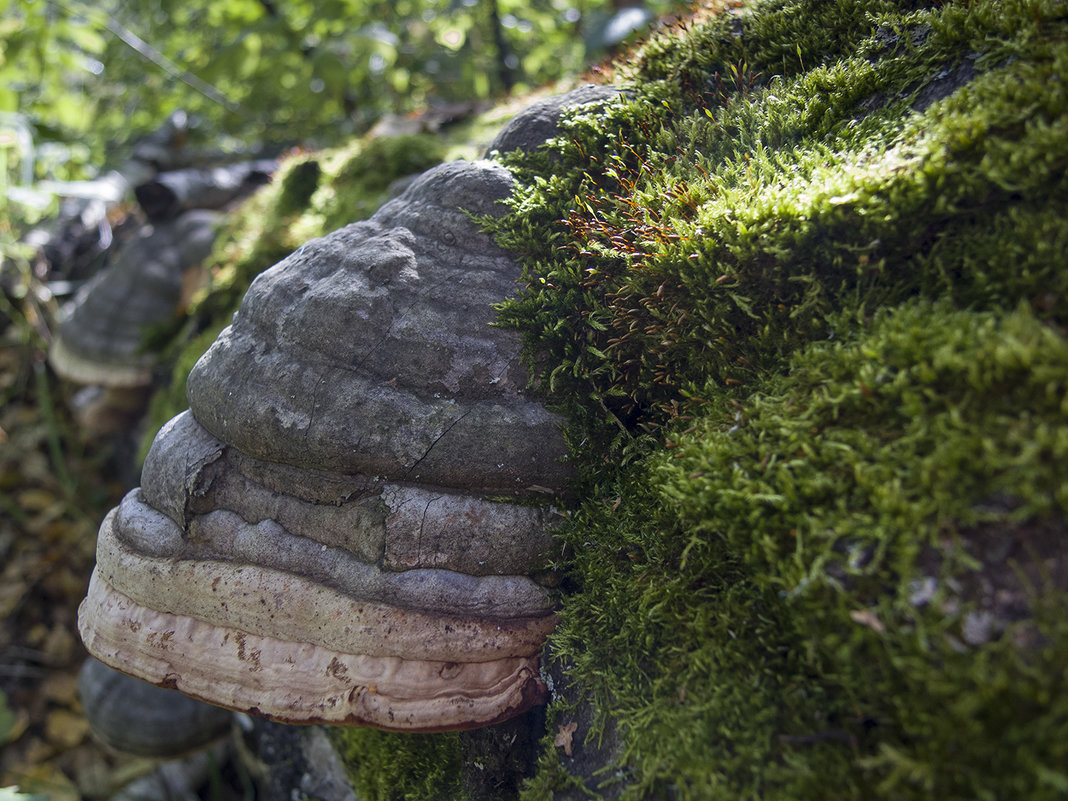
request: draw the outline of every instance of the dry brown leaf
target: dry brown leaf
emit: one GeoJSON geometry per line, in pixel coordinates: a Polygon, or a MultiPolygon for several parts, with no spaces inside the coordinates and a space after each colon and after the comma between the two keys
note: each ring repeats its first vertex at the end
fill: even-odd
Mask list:
{"type": "Polygon", "coordinates": [[[16,503],[23,511],[30,512],[38,512],[46,510],[53,506],[57,500],[55,494],[39,488],[30,488],[19,492],[16,496],[16,503]]]}
{"type": "Polygon", "coordinates": [[[51,710],[46,717],[45,726],[45,737],[51,743],[64,750],[70,749],[78,745],[87,737],[89,730],[89,724],[85,717],[65,708],[51,710]]]}
{"type": "MultiPolygon", "coordinates": [[[[54,481],[48,459],[44,454],[36,450],[24,452],[19,459],[18,465],[23,477],[23,484],[42,483],[54,481]]],[[[25,444],[19,443],[19,448],[27,448],[25,444]]],[[[35,447],[31,442],[28,447],[35,447]]]]}
{"type": "Polygon", "coordinates": [[[554,738],[554,747],[563,747],[566,755],[570,757],[573,756],[572,748],[573,736],[577,729],[577,723],[573,722],[564,725],[558,725],[558,731],[554,738]]]}
{"type": "MultiPolygon", "coordinates": [[[[10,418],[18,427],[23,427],[38,423],[41,418],[41,412],[36,406],[28,405],[21,405],[11,408],[10,418]]],[[[15,426],[8,425],[4,427],[11,431],[15,426]]]]}
{"type": "Polygon", "coordinates": [[[72,670],[52,673],[40,684],[40,691],[47,699],[59,705],[70,707],[77,706],[79,702],[78,689],[78,674],[72,670]]]}
{"type": "Polygon", "coordinates": [[[51,801],[81,801],[81,795],[72,781],[61,771],[49,764],[38,764],[29,769],[19,783],[21,791],[32,793],[46,793],[51,801]]]}
{"type": "Polygon", "coordinates": [[[29,726],[30,722],[30,718],[28,713],[25,709],[19,708],[14,711],[14,720],[11,728],[7,735],[6,740],[0,741],[0,745],[7,743],[13,743],[19,739],[25,732],[29,726]]]}
{"type": "Polygon", "coordinates": [[[56,755],[57,750],[54,746],[38,736],[27,737],[27,741],[22,751],[20,763],[27,766],[27,773],[31,770],[33,766],[42,766],[56,755]]]}
{"type": "Polygon", "coordinates": [[[25,636],[26,643],[34,649],[38,649],[48,636],[50,631],[50,627],[43,623],[37,623],[27,630],[25,636]]]}
{"type": "Polygon", "coordinates": [[[65,754],[64,769],[72,778],[84,796],[99,799],[110,798],[131,781],[148,773],[158,764],[157,760],[123,754],[116,752],[103,752],[100,746],[90,739],[83,744],[65,754]]]}
{"type": "Polygon", "coordinates": [[[7,618],[17,607],[29,589],[29,585],[23,581],[9,581],[6,575],[0,581],[0,618],[7,618]]]}
{"type": "Polygon", "coordinates": [[[42,653],[49,664],[58,665],[65,665],[70,662],[78,646],[78,641],[74,633],[66,624],[60,623],[52,627],[40,646],[42,653]]]}

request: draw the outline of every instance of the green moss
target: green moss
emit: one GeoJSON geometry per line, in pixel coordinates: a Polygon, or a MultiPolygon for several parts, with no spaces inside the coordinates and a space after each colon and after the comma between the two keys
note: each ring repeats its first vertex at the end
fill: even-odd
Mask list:
{"type": "MultiPolygon", "coordinates": [[[[961,303],[998,303],[1043,291],[1063,300],[1066,278],[1056,256],[1065,231],[1048,209],[1068,199],[1068,98],[1059,77],[1068,66],[1068,49],[1056,3],[1016,6],[1015,48],[1002,43],[1006,22],[985,12],[987,4],[894,14],[891,3],[790,2],[757,7],[740,21],[720,18],[684,37],[669,37],[653,47],[659,82],[638,84],[638,97],[599,119],[578,117],[561,148],[564,170],[548,180],[536,176],[541,160],[515,161],[525,184],[513,200],[516,213],[495,226],[501,243],[524,256],[530,290],[502,308],[502,320],[522,328],[532,351],[560,356],[537,370],[540,385],[590,412],[590,398],[627,424],[657,425],[675,414],[685,394],[715,375],[722,387],[739,386],[822,332],[827,313],[858,302],[893,304],[919,293],[934,297],[950,290],[961,303]],[[1026,259],[1020,270],[1010,259],[990,264],[988,251],[993,230],[1026,259]],[[767,40],[795,30],[793,61],[767,40]],[[1050,249],[1032,249],[1035,235],[1052,242],[1050,249]],[[836,49],[820,51],[810,40],[826,45],[831,31],[836,49]],[[1028,58],[1007,58],[1027,42],[1028,58]]],[[[1047,312],[1062,321],[1068,310],[1057,301],[1047,312]]]]}
{"type": "MultiPolygon", "coordinates": [[[[626,799],[651,798],[775,797],[779,736],[826,716],[826,689],[804,673],[799,639],[781,613],[778,597],[757,587],[725,551],[699,563],[685,558],[686,537],[663,507],[644,468],[632,467],[603,495],[588,498],[563,535],[576,553],[572,580],[577,591],[569,598],[550,646],[567,666],[568,674],[590,689],[596,708],[613,719],[625,741],[622,764],[610,767],[595,784],[626,799]]],[[[549,799],[554,788],[567,785],[561,766],[551,767],[559,749],[546,756],[524,799],[549,799]],[[553,778],[547,789],[544,776],[553,778]]],[[[817,744],[810,769],[844,774],[845,758],[829,744],[817,744]]]]}
{"type": "Polygon", "coordinates": [[[356,792],[361,801],[424,801],[428,799],[452,799],[463,801],[460,780],[461,752],[458,734],[420,735],[392,733],[368,729],[330,729],[331,738],[346,764],[356,792]]]}
{"type": "MultiPolygon", "coordinates": [[[[740,407],[726,399],[673,442],[590,489],[562,536],[574,554],[568,599],[550,647],[625,734],[623,798],[932,798],[1060,797],[1068,710],[1063,684],[1068,642],[1063,541],[1068,501],[1063,467],[1068,450],[1068,340],[1025,307],[1009,313],[956,311],[946,302],[909,304],[862,323],[837,321],[850,340],[818,342],[792,355],[785,372],[768,374],[740,407]],[[1027,611],[1003,609],[977,588],[988,585],[1026,600],[1027,611]],[[992,609],[1006,628],[974,629],[992,609]],[[1055,586],[1041,568],[1045,559],[1061,579],[1055,586]]],[[[549,744],[525,799],[546,799],[570,780],[549,744]]]]}
{"type": "MultiPolygon", "coordinates": [[[[525,289],[500,307],[502,323],[522,330],[535,383],[569,416],[580,501],[561,537],[571,558],[561,619],[550,650],[622,730],[626,749],[615,767],[624,798],[1053,798],[1064,791],[1068,713],[1063,686],[1068,627],[1063,621],[1068,429],[1067,305],[1068,97],[1068,16],[1056,1],[911,3],[779,0],[665,34],[648,44],[630,66],[634,94],[601,114],[575,113],[554,145],[555,168],[544,153],[511,157],[520,184],[509,215],[489,227],[524,263],[525,289]]],[[[546,799],[573,781],[549,740],[527,799],[546,799]]]]}
{"type": "Polygon", "coordinates": [[[319,236],[371,215],[388,197],[389,185],[400,178],[419,173],[442,161],[447,146],[440,136],[429,134],[409,134],[392,137],[383,137],[361,140],[331,156],[327,167],[329,178],[311,198],[300,227],[302,239],[319,236]]]}
{"type": "Polygon", "coordinates": [[[1009,314],[954,311],[947,305],[912,304],[879,314],[855,342],[815,344],[791,358],[788,374],[773,376],[738,412],[712,414],[681,440],[672,458],[659,457],[656,478],[686,534],[688,560],[701,562],[725,548],[759,587],[778,596],[803,637],[807,666],[827,686],[838,685],[835,707],[854,710],[879,730],[869,735],[878,748],[848,767],[884,797],[1056,797],[1060,791],[1040,778],[1057,776],[1067,751],[1061,734],[1050,741],[1034,732],[1068,731],[1068,701],[1061,693],[1068,627],[1060,613],[1068,586],[1054,586],[1039,566],[1042,559],[1063,560],[1068,492],[1063,466],[1068,458],[1068,340],[1024,308],[1009,314]],[[1027,598],[1028,613],[1000,608],[996,593],[1027,598]],[[1004,554],[1016,543],[1022,547],[1003,565],[1004,554]]]}

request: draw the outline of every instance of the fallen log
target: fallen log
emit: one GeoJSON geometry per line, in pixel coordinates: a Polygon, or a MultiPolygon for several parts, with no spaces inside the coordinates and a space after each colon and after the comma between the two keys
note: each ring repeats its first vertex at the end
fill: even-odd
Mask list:
{"type": "Polygon", "coordinates": [[[276,160],[262,159],[223,166],[195,169],[185,169],[159,173],[155,178],[136,187],[134,193],[138,202],[150,220],[157,221],[168,219],[190,209],[219,209],[257,187],[268,182],[277,165],[276,160]]]}

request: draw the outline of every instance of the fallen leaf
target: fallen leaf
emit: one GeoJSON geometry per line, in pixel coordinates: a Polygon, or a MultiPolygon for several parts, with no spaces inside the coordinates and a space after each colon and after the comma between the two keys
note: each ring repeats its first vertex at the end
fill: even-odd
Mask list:
{"type": "Polygon", "coordinates": [[[29,590],[29,586],[26,582],[19,581],[7,582],[0,583],[0,619],[7,618],[18,607],[24,596],[29,590]]]}
{"type": "Polygon", "coordinates": [[[15,726],[15,713],[8,707],[6,696],[0,689],[0,745],[15,737],[10,736],[15,726]]]}
{"type": "Polygon", "coordinates": [[[156,760],[114,752],[102,753],[100,747],[91,739],[74,749],[65,753],[64,762],[65,770],[86,799],[111,799],[120,789],[134,780],[149,773],[160,763],[156,760]]]}
{"type": "MultiPolygon", "coordinates": [[[[15,716],[12,726],[7,735],[7,743],[15,743],[28,729],[31,721],[29,714],[25,709],[20,708],[15,711],[15,716]]],[[[0,746],[4,742],[0,741],[0,746]]]]}
{"type": "Polygon", "coordinates": [[[570,757],[573,755],[572,748],[573,735],[577,729],[577,723],[573,722],[566,725],[559,725],[557,733],[554,738],[554,747],[563,747],[566,755],[570,757]]]}
{"type": "Polygon", "coordinates": [[[41,694],[50,701],[62,706],[73,707],[79,702],[78,689],[78,673],[72,670],[66,671],[53,673],[41,682],[40,689],[41,694]]]}
{"type": "Polygon", "coordinates": [[[22,750],[22,763],[33,767],[27,769],[26,775],[29,775],[28,771],[38,768],[43,769],[48,765],[50,760],[55,756],[57,751],[54,745],[37,736],[29,736],[22,750]]]}
{"type": "Polygon", "coordinates": [[[84,716],[75,713],[68,709],[55,709],[48,713],[45,724],[45,736],[49,742],[63,749],[70,749],[81,743],[87,737],[89,730],[88,722],[84,716]]]}
{"type": "Polygon", "coordinates": [[[22,793],[42,793],[47,795],[49,801],[81,801],[81,795],[71,780],[61,771],[51,765],[42,764],[31,767],[19,783],[22,793]]]}
{"type": "Polygon", "coordinates": [[[52,626],[41,642],[39,647],[47,661],[52,664],[67,664],[72,658],[78,646],[78,642],[73,632],[64,624],[58,624],[52,626]]]}
{"type": "Polygon", "coordinates": [[[878,634],[885,634],[885,626],[871,610],[854,610],[850,612],[850,617],[853,622],[869,627],[878,634]]]}
{"type": "Polygon", "coordinates": [[[37,488],[31,488],[19,492],[16,496],[16,504],[25,511],[30,512],[37,512],[50,509],[56,501],[55,495],[49,491],[37,488]]]}

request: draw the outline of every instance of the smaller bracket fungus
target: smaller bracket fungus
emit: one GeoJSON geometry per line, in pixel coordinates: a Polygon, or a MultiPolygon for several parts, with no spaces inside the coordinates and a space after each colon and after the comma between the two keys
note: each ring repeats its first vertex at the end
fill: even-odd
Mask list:
{"type": "Polygon", "coordinates": [[[172,221],[144,227],[140,235],[120,251],[115,263],[91,281],[65,311],[49,353],[49,360],[58,375],[75,383],[121,388],[141,387],[150,383],[157,356],[143,348],[146,328],[171,320],[179,308],[187,271],[205,259],[213,246],[219,213],[205,210],[189,211],[172,221]]]}
{"type": "Polygon", "coordinates": [[[201,748],[221,738],[231,730],[232,715],[225,710],[198,701],[171,690],[162,689],[119,672],[90,657],[79,670],[78,687],[87,720],[95,737],[109,747],[127,753],[160,758],[174,758],[201,748]]]}
{"type": "Polygon", "coordinates": [[[551,546],[554,514],[545,502],[570,480],[559,419],[528,393],[517,333],[493,326],[493,305],[511,293],[520,268],[477,227],[469,214],[499,214],[513,182],[506,168],[485,161],[448,163],[429,171],[372,217],[309,243],[255,280],[236,315],[188,377],[189,409],[161,429],[145,463],[141,484],[110,513],[100,528],[96,568],[78,623],[89,652],[116,668],[217,704],[286,722],[352,724],[408,731],[462,730],[506,720],[545,698],[537,657],[556,620],[550,590],[537,580],[551,546]]]}

